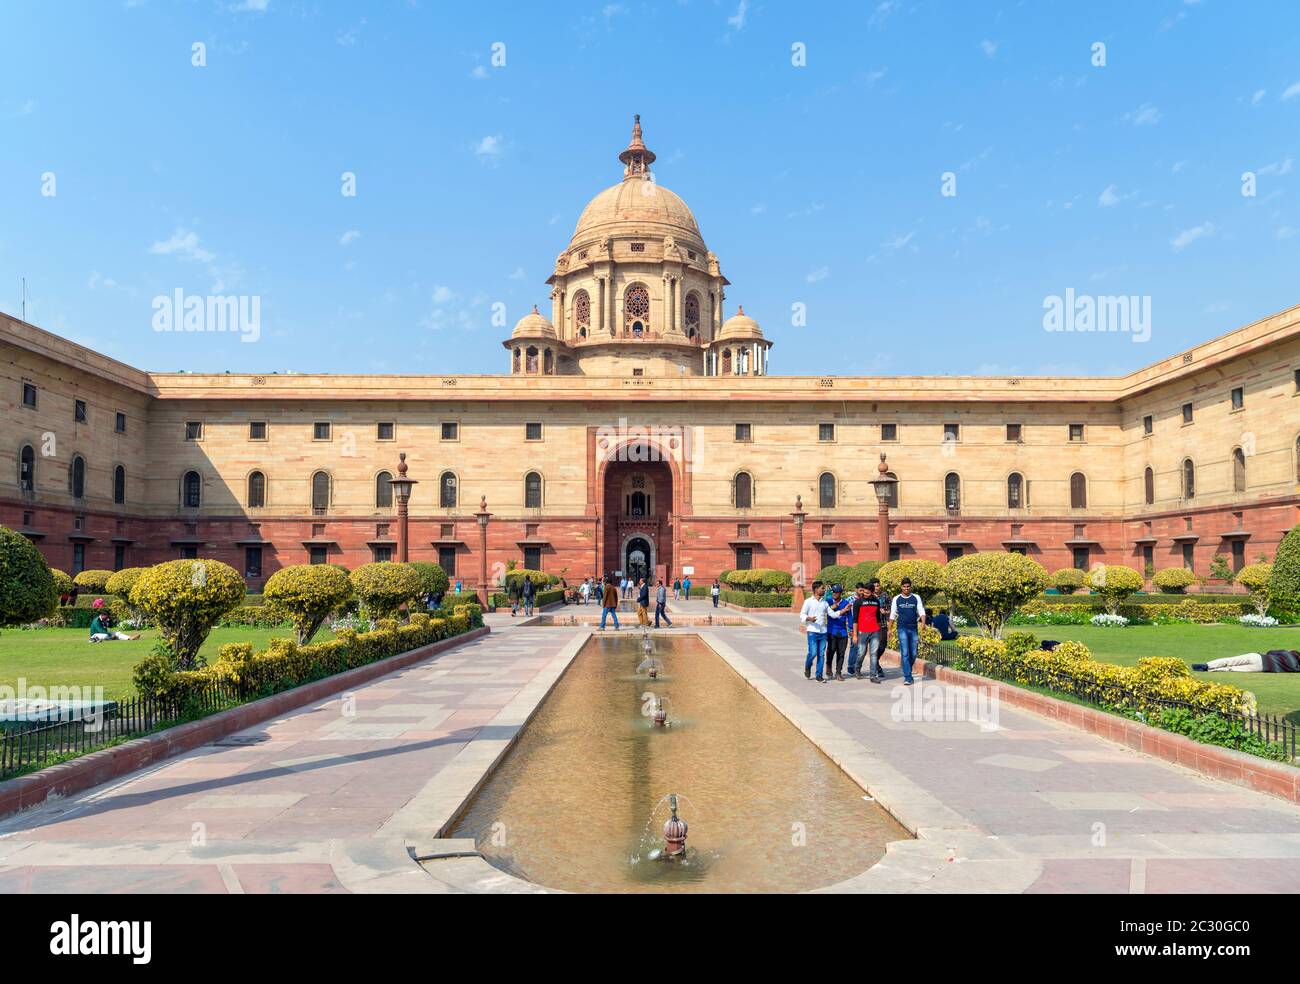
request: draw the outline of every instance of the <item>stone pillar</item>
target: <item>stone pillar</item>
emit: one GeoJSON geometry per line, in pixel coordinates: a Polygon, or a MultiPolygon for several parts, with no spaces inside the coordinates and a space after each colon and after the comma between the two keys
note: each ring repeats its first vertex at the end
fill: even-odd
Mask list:
{"type": "Polygon", "coordinates": [[[479,549],[480,553],[479,572],[479,582],[477,588],[479,603],[485,612],[488,610],[490,585],[488,580],[487,543],[488,523],[492,514],[487,511],[485,497],[481,497],[480,509],[474,514],[479,526],[479,549]]]}
{"type": "Polygon", "coordinates": [[[796,609],[801,608],[806,598],[805,587],[804,558],[804,521],[806,513],[802,506],[801,496],[796,496],[795,510],[791,514],[794,523],[796,544],[796,561],[794,570],[793,605],[796,609]]]}
{"type": "Polygon", "coordinates": [[[606,321],[607,303],[606,298],[607,282],[605,277],[599,278],[598,299],[597,322],[597,331],[602,333],[606,331],[606,321]]]}
{"type": "Polygon", "coordinates": [[[418,483],[407,476],[406,452],[399,454],[398,477],[391,480],[392,491],[396,500],[398,523],[398,538],[397,561],[401,563],[407,563],[409,559],[408,548],[409,540],[408,531],[409,501],[413,485],[418,483]]]}

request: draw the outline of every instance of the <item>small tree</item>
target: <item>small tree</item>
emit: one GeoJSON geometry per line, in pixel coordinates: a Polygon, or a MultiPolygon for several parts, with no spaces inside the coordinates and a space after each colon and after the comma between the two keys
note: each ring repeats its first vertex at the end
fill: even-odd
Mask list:
{"type": "Polygon", "coordinates": [[[60,570],[51,568],[50,571],[54,579],[56,591],[60,597],[71,592],[74,582],[71,576],[60,570]]]}
{"type": "Polygon", "coordinates": [[[944,572],[946,593],[949,601],[972,614],[986,636],[1000,638],[1007,619],[1022,605],[1036,596],[1047,585],[1048,577],[1046,570],[1032,559],[1017,553],[988,552],[962,556],[949,562],[944,572]]]}
{"type": "Polygon", "coordinates": [[[1234,575],[1229,565],[1227,557],[1221,554],[1216,554],[1211,557],[1210,572],[1210,576],[1215,579],[1220,580],[1228,584],[1234,583],[1234,575]]]}
{"type": "Polygon", "coordinates": [[[1290,619],[1300,613],[1300,525],[1296,525],[1284,536],[1276,552],[1268,589],[1270,603],[1279,609],[1282,617],[1290,619]]]}
{"type": "Polygon", "coordinates": [[[115,572],[107,579],[104,589],[104,593],[125,599],[129,597],[130,590],[136,582],[149,568],[128,568],[115,572]]]}
{"type": "Polygon", "coordinates": [[[298,645],[308,644],[329,615],[341,608],[352,596],[352,584],[347,574],[332,565],[314,564],[288,566],[276,572],[266,581],[263,592],[267,604],[273,614],[288,620],[293,624],[298,645]]]}
{"type": "Polygon", "coordinates": [[[246,589],[244,581],[232,567],[216,560],[177,560],[160,564],[148,569],[134,582],[128,600],[158,626],[160,635],[169,647],[178,669],[189,670],[201,665],[199,652],[211,629],[219,619],[243,601],[246,589]]]}
{"type": "Polygon", "coordinates": [[[40,552],[26,537],[6,527],[0,526],[0,626],[19,625],[34,622],[50,614],[58,603],[59,595],[54,576],[40,552]]]}
{"type": "Polygon", "coordinates": [[[438,564],[425,561],[418,561],[408,564],[419,575],[421,583],[420,594],[443,595],[450,589],[450,578],[438,564]]]}
{"type": "Polygon", "coordinates": [[[906,577],[910,578],[913,590],[921,598],[923,603],[928,604],[931,598],[944,589],[944,566],[936,562],[927,560],[899,560],[889,562],[880,567],[876,574],[881,582],[881,586],[891,595],[899,593],[902,579],[906,577]]]}
{"type": "Polygon", "coordinates": [[[1246,588],[1256,609],[1257,614],[1261,616],[1267,615],[1270,604],[1269,591],[1269,585],[1274,565],[1270,563],[1257,563],[1243,567],[1236,575],[1236,582],[1246,588]]]}
{"type": "Polygon", "coordinates": [[[1075,568],[1064,568],[1053,572],[1050,577],[1050,583],[1059,593],[1067,595],[1072,594],[1083,586],[1085,581],[1084,572],[1075,568]]]}
{"type": "Polygon", "coordinates": [[[421,591],[421,577],[410,565],[386,561],[365,564],[352,571],[349,578],[364,615],[374,620],[396,617],[402,605],[417,597],[421,591]]]}
{"type": "Polygon", "coordinates": [[[114,572],[105,570],[83,570],[74,577],[74,582],[82,591],[93,594],[102,595],[107,593],[106,586],[114,572]]]}
{"type": "Polygon", "coordinates": [[[1167,568],[1157,571],[1152,579],[1155,586],[1164,592],[1179,594],[1184,593],[1186,588],[1199,584],[1199,579],[1193,572],[1181,567],[1167,568]]]}
{"type": "Polygon", "coordinates": [[[1144,579],[1141,573],[1129,567],[1120,565],[1097,565],[1090,573],[1088,581],[1092,593],[1101,597],[1110,615],[1117,615],[1119,607],[1133,594],[1143,587],[1144,579]]]}

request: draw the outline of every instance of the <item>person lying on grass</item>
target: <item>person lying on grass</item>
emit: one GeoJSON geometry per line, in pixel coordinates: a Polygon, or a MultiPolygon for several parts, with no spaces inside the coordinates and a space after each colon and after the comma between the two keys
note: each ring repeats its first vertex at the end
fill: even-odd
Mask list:
{"type": "Polygon", "coordinates": [[[1300,672],[1300,651],[1276,649],[1263,654],[1257,653],[1249,653],[1212,660],[1208,663],[1191,664],[1193,670],[1205,672],[1224,671],[1249,672],[1300,672]]]}

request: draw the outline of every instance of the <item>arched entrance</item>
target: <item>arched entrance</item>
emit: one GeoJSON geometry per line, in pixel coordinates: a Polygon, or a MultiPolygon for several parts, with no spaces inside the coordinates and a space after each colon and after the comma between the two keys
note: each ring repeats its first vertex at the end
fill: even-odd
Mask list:
{"type": "Polygon", "coordinates": [[[623,555],[624,560],[623,568],[632,580],[638,582],[643,578],[648,580],[652,579],[654,571],[654,552],[652,544],[643,536],[631,536],[626,542],[623,555]]]}

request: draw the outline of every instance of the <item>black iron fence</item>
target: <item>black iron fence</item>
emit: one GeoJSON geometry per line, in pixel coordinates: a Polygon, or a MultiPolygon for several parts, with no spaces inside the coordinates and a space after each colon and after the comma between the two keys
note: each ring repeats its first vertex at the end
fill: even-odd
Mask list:
{"type": "Polygon", "coordinates": [[[235,706],[248,698],[239,688],[224,684],[211,684],[189,693],[183,701],[169,698],[138,697],[122,701],[107,701],[90,708],[80,708],[70,713],[54,712],[54,719],[6,721],[0,745],[0,781],[67,760],[110,745],[235,706]]]}
{"type": "Polygon", "coordinates": [[[1216,744],[1222,744],[1260,754],[1269,750],[1267,757],[1290,761],[1296,760],[1300,738],[1298,725],[1279,715],[1233,714],[1221,710],[1200,708],[1188,703],[1140,694],[1118,684],[1080,678],[1063,671],[1017,666],[1014,680],[998,668],[985,665],[973,654],[961,649],[956,642],[939,642],[928,658],[936,663],[1005,682],[1060,694],[1099,708],[1133,715],[1160,728],[1167,717],[1162,711],[1182,712],[1203,722],[1191,727],[1190,737],[1216,744]],[[1261,743],[1271,747],[1267,750],[1254,747],[1261,743]]]}

